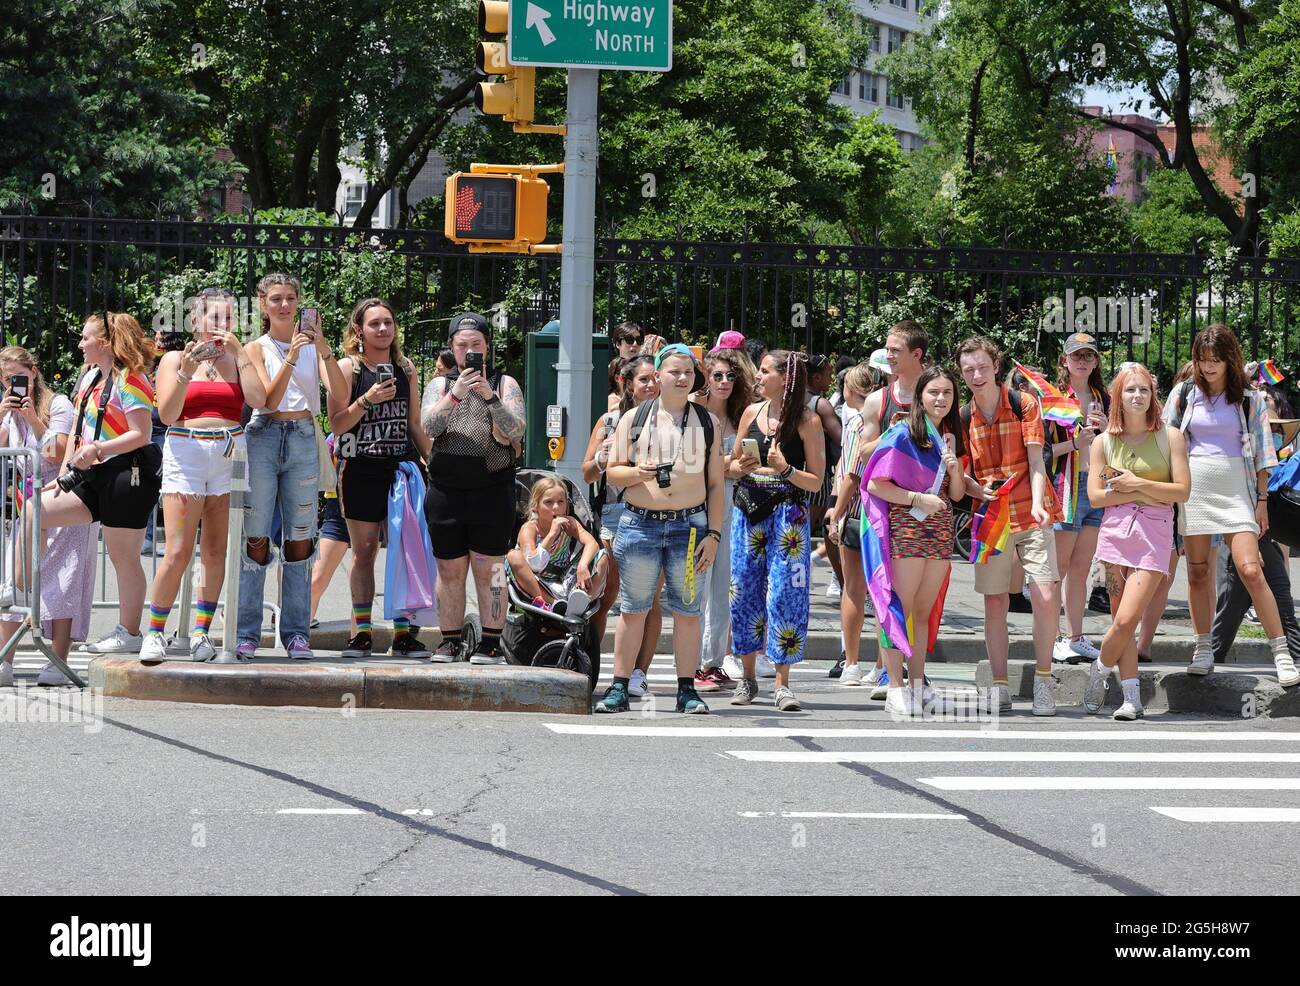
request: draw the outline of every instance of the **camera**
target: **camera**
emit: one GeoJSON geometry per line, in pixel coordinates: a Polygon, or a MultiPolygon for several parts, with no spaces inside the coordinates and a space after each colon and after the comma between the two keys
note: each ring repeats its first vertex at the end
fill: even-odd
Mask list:
{"type": "Polygon", "coordinates": [[[673,467],[672,464],[660,464],[655,467],[657,485],[661,488],[668,488],[671,484],[672,480],[671,475],[673,467]]]}
{"type": "Polygon", "coordinates": [[[56,482],[60,490],[65,493],[71,493],[87,481],[89,471],[70,466],[67,472],[58,476],[56,482]]]}

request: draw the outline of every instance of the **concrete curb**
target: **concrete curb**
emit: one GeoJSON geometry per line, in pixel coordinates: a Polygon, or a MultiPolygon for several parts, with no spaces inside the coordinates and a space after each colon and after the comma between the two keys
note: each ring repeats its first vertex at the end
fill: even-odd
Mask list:
{"type": "MultiPolygon", "coordinates": [[[[1300,717],[1300,687],[1284,689],[1278,684],[1272,669],[1257,668],[1228,671],[1221,668],[1204,677],[1188,675],[1184,666],[1143,666],[1139,671],[1142,701],[1146,709],[1152,711],[1186,712],[1234,718],[1281,718],[1300,717]]],[[[1052,668],[1056,686],[1057,707],[1081,707],[1088,674],[1087,665],[1057,665],[1052,668]]],[[[1008,666],[1008,679],[1014,696],[1032,701],[1035,670],[1034,662],[1012,660],[1008,666]]],[[[1122,703],[1122,695],[1117,675],[1113,672],[1104,705],[1112,710],[1122,703]]],[[[980,661],[976,669],[976,688],[988,688],[992,682],[989,661],[980,661]]]]}
{"type": "Polygon", "coordinates": [[[106,696],[143,700],[235,705],[511,712],[582,715],[590,714],[591,692],[588,677],[570,671],[499,666],[435,665],[410,667],[264,663],[231,665],[169,661],[147,665],[130,658],[99,657],[89,664],[89,685],[106,696]]]}

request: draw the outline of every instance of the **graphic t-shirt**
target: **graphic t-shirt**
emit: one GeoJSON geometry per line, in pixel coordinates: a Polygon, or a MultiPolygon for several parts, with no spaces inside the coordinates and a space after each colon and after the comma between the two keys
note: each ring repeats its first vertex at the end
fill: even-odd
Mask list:
{"type": "MultiPolygon", "coordinates": [[[[102,441],[112,440],[126,433],[129,429],[127,413],[137,410],[152,410],[155,402],[155,393],[152,385],[145,374],[123,370],[115,374],[113,387],[104,414],[104,422],[98,438],[102,441]]],[[[84,442],[94,441],[104,384],[97,370],[91,370],[83,379],[78,388],[75,403],[79,407],[92,381],[96,381],[86,401],[81,437],[84,442]]]]}

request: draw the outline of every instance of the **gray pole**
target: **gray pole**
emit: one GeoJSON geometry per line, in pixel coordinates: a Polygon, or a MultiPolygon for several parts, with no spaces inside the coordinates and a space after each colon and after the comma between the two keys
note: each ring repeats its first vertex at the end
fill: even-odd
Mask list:
{"type": "Polygon", "coordinates": [[[592,333],[593,327],[596,168],[599,150],[597,122],[599,70],[569,68],[568,75],[561,281],[559,356],[557,366],[557,404],[567,409],[567,430],[564,453],[556,469],[582,489],[581,464],[591,426],[592,333]]]}

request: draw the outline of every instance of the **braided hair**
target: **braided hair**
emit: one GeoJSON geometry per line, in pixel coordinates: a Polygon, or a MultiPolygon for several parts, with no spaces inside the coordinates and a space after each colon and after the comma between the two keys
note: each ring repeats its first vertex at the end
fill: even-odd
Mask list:
{"type": "Polygon", "coordinates": [[[807,395],[808,356],[801,352],[778,350],[770,350],[765,356],[778,366],[785,381],[782,395],[780,417],[777,439],[782,444],[792,443],[797,439],[807,395]]]}

